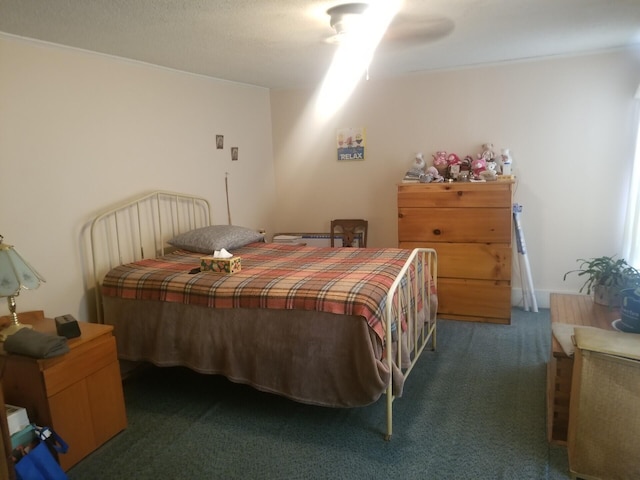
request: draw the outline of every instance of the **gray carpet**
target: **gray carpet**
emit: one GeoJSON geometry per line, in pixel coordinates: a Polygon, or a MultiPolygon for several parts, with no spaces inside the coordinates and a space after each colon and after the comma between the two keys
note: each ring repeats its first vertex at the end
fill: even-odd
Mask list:
{"type": "Polygon", "coordinates": [[[127,429],[69,471],[69,479],[373,479],[393,477],[407,479],[508,479],[557,480],[569,478],[566,448],[548,445],[545,432],[545,369],[550,347],[550,323],[548,309],[536,314],[514,308],[512,325],[504,326],[440,320],[438,327],[438,351],[425,353],[407,381],[403,396],[394,403],[394,436],[390,442],[384,442],[385,398],[367,407],[352,409],[333,409],[304,405],[233,383],[219,377],[199,375],[182,368],[151,368],[123,382],[129,425],[127,429]]]}

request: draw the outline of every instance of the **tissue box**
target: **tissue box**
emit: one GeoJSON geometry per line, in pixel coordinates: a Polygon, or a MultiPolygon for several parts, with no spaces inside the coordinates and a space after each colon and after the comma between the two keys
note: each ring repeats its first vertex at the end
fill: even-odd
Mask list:
{"type": "Polygon", "coordinates": [[[18,448],[20,446],[27,446],[31,444],[37,437],[33,425],[30,424],[23,429],[11,435],[11,441],[12,449],[18,448]]]}
{"type": "Polygon", "coordinates": [[[20,431],[26,427],[30,424],[28,416],[26,409],[21,407],[7,404],[5,404],[6,413],[8,424],[9,430],[9,434],[12,435],[20,431]]]}
{"type": "Polygon", "coordinates": [[[225,273],[235,273],[241,271],[241,257],[237,256],[225,259],[221,258],[216,258],[212,256],[201,257],[200,271],[207,271],[225,273]]]}

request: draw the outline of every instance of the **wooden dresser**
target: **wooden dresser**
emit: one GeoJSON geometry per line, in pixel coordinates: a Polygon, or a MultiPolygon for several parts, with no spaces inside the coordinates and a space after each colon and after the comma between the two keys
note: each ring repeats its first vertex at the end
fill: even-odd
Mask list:
{"type": "Polygon", "coordinates": [[[438,279],[439,315],[444,318],[463,320],[509,324],[511,319],[511,276],[512,254],[512,181],[494,181],[496,182],[461,183],[399,184],[398,189],[398,235],[400,248],[430,247],[436,249],[438,256],[438,279]]]}
{"type": "MultiPolygon", "coordinates": [[[[60,465],[67,470],[125,428],[127,423],[121,378],[112,326],[79,322],[81,336],[68,341],[70,351],[63,355],[45,359],[39,359],[13,354],[0,354],[0,362],[4,371],[3,383],[5,400],[10,404],[21,406],[27,409],[30,421],[42,426],[50,426],[69,444],[68,452],[59,456],[60,465]]],[[[31,324],[36,331],[55,334],[55,320],[45,318],[42,310],[18,314],[22,323],[31,324]]]]}

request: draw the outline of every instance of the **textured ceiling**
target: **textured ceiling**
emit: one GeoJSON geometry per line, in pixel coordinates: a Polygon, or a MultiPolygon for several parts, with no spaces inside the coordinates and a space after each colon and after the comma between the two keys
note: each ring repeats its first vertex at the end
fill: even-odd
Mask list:
{"type": "MultiPolygon", "coordinates": [[[[342,2],[314,0],[0,0],[0,32],[117,56],[232,81],[272,88],[286,88],[315,85],[321,80],[331,61],[335,46],[324,41],[332,34],[326,10],[342,2]]],[[[384,77],[418,71],[459,67],[556,55],[583,53],[640,44],[640,0],[406,0],[370,66],[370,77],[384,77]]]]}

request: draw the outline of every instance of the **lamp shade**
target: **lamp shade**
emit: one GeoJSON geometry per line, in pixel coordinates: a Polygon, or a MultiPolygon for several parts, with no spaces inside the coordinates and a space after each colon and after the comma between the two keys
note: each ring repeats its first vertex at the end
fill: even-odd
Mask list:
{"type": "Polygon", "coordinates": [[[37,289],[41,282],[45,282],[44,278],[19,255],[12,245],[4,244],[0,236],[0,297],[5,297],[17,295],[21,289],[37,289]]]}

